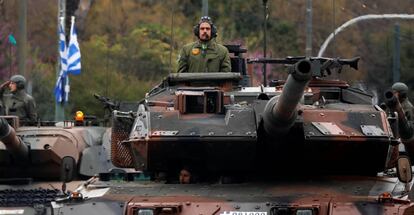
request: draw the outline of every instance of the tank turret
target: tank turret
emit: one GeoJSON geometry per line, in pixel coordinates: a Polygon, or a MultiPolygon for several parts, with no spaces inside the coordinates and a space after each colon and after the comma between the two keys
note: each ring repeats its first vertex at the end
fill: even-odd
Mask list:
{"type": "Polygon", "coordinates": [[[65,121],[61,123],[49,122],[41,122],[36,126],[18,126],[19,119],[15,116],[0,116],[0,158],[0,180],[6,180],[9,178],[25,178],[37,180],[43,180],[41,179],[70,181],[80,176],[92,176],[101,172],[107,172],[114,167],[108,160],[110,155],[109,148],[109,133],[110,129],[92,124],[83,118],[81,123],[65,121]],[[103,146],[107,143],[107,147],[103,146]]]}
{"type": "Polygon", "coordinates": [[[288,65],[289,74],[287,80],[276,81],[272,87],[251,87],[246,85],[242,73],[181,73],[171,74],[159,85],[149,92],[145,99],[141,101],[136,112],[114,111],[112,133],[112,162],[119,167],[133,167],[139,171],[160,172],[177,172],[180,167],[191,165],[193,169],[203,170],[204,174],[245,174],[252,171],[261,174],[277,174],[281,171],[294,174],[298,170],[326,173],[356,174],[374,174],[385,169],[391,159],[388,152],[391,145],[396,145],[400,142],[389,126],[386,113],[380,108],[372,104],[372,97],[363,91],[352,88],[344,81],[324,79],[334,72],[341,72],[344,66],[358,69],[358,59],[288,57],[283,59],[250,59],[247,63],[275,63],[288,65]]]}
{"type": "Polygon", "coordinates": [[[280,96],[276,96],[272,97],[266,105],[264,111],[263,118],[264,124],[264,128],[268,134],[279,135],[286,134],[293,125],[295,121],[297,114],[297,107],[303,95],[308,82],[312,79],[311,62],[307,60],[301,60],[295,64],[292,68],[293,70],[288,77],[286,82],[283,87],[283,90],[280,96]]]}

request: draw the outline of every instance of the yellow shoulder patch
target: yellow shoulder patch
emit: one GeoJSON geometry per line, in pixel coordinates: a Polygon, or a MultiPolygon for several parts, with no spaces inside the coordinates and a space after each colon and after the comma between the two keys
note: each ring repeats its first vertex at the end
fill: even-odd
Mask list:
{"type": "Polygon", "coordinates": [[[200,49],[198,48],[193,48],[192,51],[193,56],[194,55],[198,55],[200,53],[200,49]]]}

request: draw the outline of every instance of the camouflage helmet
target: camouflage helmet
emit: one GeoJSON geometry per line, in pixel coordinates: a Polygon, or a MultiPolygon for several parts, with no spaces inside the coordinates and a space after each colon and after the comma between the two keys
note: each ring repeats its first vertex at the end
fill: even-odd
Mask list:
{"type": "Polygon", "coordinates": [[[392,90],[398,92],[401,98],[405,98],[407,97],[408,89],[407,85],[401,82],[397,82],[392,85],[392,90]]]}
{"type": "Polygon", "coordinates": [[[26,84],[26,80],[24,76],[20,75],[13,75],[10,79],[10,81],[16,83],[17,89],[24,89],[26,84]]]}

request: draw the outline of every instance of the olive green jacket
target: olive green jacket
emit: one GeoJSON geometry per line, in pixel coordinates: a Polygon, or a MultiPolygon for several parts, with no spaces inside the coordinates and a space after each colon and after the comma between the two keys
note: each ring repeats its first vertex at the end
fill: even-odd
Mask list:
{"type": "Polygon", "coordinates": [[[2,107],[1,114],[8,115],[14,115],[19,117],[22,122],[36,122],[37,120],[36,105],[33,97],[28,94],[22,89],[18,89],[17,91],[10,93],[4,93],[4,89],[0,89],[0,95],[2,102],[2,107]]]}
{"type": "Polygon", "coordinates": [[[211,40],[205,45],[207,45],[205,50],[203,50],[201,41],[190,43],[184,46],[181,51],[178,60],[178,73],[188,72],[190,73],[213,72],[231,72],[231,63],[229,55],[227,48],[222,45],[217,43],[213,40],[211,40]]]}
{"type": "Polygon", "coordinates": [[[406,116],[407,120],[412,121],[414,121],[414,108],[410,101],[409,101],[407,97],[402,103],[401,101],[401,106],[406,116]]]}

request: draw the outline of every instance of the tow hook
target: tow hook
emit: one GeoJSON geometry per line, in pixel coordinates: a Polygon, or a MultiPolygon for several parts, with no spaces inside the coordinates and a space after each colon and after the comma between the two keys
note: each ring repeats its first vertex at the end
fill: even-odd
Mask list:
{"type": "Polygon", "coordinates": [[[409,204],[410,202],[410,200],[409,199],[405,199],[397,198],[393,197],[391,193],[387,192],[384,192],[378,196],[378,202],[381,203],[390,203],[405,204],[409,204]]]}
{"type": "Polygon", "coordinates": [[[73,192],[68,195],[62,198],[61,198],[56,199],[57,204],[58,203],[67,202],[80,202],[84,200],[83,195],[79,192],[73,192]]]}

